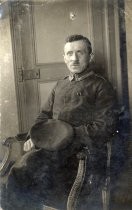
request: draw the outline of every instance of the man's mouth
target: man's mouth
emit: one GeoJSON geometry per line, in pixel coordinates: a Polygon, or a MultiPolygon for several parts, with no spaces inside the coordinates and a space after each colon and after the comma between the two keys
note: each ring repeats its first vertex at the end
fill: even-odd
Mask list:
{"type": "Polygon", "coordinates": [[[71,64],[73,65],[70,65],[74,67],[79,66],[79,64],[71,64]]]}

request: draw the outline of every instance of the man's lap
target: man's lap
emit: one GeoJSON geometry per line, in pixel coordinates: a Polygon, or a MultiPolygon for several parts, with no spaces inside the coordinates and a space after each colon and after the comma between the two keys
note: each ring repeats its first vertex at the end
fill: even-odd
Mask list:
{"type": "MultiPolygon", "coordinates": [[[[44,204],[57,208],[61,209],[65,209],[68,196],[69,193],[75,178],[76,177],[78,162],[75,155],[67,159],[66,163],[60,164],[58,163],[59,159],[54,154],[50,154],[41,150],[30,153],[25,157],[21,160],[21,164],[16,164],[12,169],[9,176],[7,186],[7,194],[6,201],[10,207],[3,210],[19,209],[28,210],[37,208],[37,210],[41,209],[44,204]],[[17,206],[14,208],[15,204],[17,206]],[[11,205],[13,208],[11,209],[11,205]]],[[[83,200],[81,198],[80,200],[81,206],[80,204],[79,210],[84,210],[87,205],[93,205],[93,203],[99,205],[100,201],[100,195],[98,196],[98,186],[94,186],[91,192],[87,194],[87,189],[83,190],[82,196],[83,200]],[[95,198],[97,198],[97,202],[95,202],[95,198]],[[96,194],[97,196],[92,196],[96,194]]],[[[84,185],[85,188],[89,187],[84,185]]]]}

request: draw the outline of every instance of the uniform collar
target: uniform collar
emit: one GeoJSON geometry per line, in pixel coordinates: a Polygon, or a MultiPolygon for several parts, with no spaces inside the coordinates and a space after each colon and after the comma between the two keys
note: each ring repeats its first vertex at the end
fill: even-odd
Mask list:
{"type": "Polygon", "coordinates": [[[93,74],[93,71],[92,70],[88,71],[89,70],[85,70],[85,71],[79,74],[69,75],[69,80],[72,81],[80,81],[88,77],[93,74]]]}

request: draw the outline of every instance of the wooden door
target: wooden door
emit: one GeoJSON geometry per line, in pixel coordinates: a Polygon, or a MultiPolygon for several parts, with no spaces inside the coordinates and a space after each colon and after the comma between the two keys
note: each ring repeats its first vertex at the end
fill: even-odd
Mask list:
{"type": "Polygon", "coordinates": [[[107,42],[111,39],[107,36],[108,30],[108,26],[106,29],[106,20],[108,20],[108,14],[104,13],[106,10],[106,0],[96,1],[98,0],[57,0],[53,1],[49,0],[45,1],[43,0],[39,1],[19,1],[11,2],[11,22],[14,57],[16,81],[16,86],[18,102],[18,110],[19,126],[20,132],[25,132],[30,128],[42,106],[47,99],[50,92],[56,83],[57,80],[69,74],[63,61],[63,48],[65,37],[71,34],[82,34],[90,38],[93,45],[96,63],[100,65],[103,70],[103,72],[111,78],[112,75],[111,65],[109,61],[113,61],[111,56],[109,47],[107,42]]]}
{"type": "Polygon", "coordinates": [[[63,61],[63,49],[65,37],[71,34],[83,34],[86,36],[90,37],[91,33],[89,29],[90,22],[89,13],[89,1],[85,0],[66,0],[62,1],[27,1],[15,2],[11,3],[12,31],[13,43],[14,43],[16,84],[18,103],[18,109],[19,121],[20,133],[28,130],[34,121],[43,104],[47,99],[50,92],[56,83],[57,80],[64,77],[68,72],[65,65],[63,61]]]}

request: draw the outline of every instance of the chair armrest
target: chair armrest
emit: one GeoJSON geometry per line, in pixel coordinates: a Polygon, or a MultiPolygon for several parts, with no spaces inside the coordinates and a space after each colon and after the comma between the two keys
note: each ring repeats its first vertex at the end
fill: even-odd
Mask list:
{"type": "Polygon", "coordinates": [[[16,139],[15,137],[10,137],[5,139],[4,139],[2,143],[3,147],[4,145],[5,150],[5,154],[3,159],[1,163],[0,164],[0,176],[4,176],[6,172],[9,165],[10,165],[10,162],[11,148],[14,141],[15,143],[16,139]]]}
{"type": "MultiPolygon", "coordinates": [[[[0,164],[0,174],[1,178],[2,176],[6,176],[5,175],[9,170],[9,169],[11,166],[15,161],[12,161],[11,159],[11,155],[14,142],[15,143],[19,144],[18,143],[22,144],[28,139],[27,137],[28,133],[21,133],[19,134],[18,134],[14,137],[9,137],[3,140],[2,142],[3,148],[4,146],[5,152],[4,157],[1,163],[0,164]]],[[[23,149],[21,149],[21,156],[23,153],[23,149]]]]}

